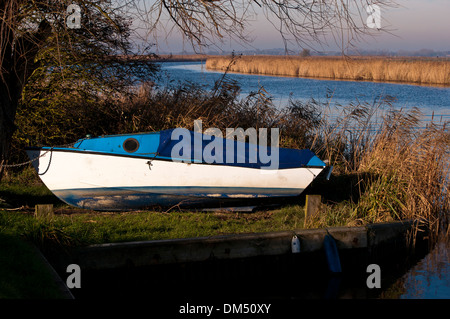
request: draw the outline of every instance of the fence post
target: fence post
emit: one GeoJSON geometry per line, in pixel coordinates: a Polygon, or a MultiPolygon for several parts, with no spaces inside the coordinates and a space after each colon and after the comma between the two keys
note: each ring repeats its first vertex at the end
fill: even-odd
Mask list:
{"type": "Polygon", "coordinates": [[[50,219],[53,218],[54,214],[53,209],[53,204],[37,204],[39,205],[35,205],[35,215],[34,213],[35,218],[46,218],[50,219]]]}
{"type": "Polygon", "coordinates": [[[305,226],[310,220],[310,219],[315,217],[318,213],[320,208],[321,202],[321,196],[319,195],[306,195],[305,216],[305,226]]]}

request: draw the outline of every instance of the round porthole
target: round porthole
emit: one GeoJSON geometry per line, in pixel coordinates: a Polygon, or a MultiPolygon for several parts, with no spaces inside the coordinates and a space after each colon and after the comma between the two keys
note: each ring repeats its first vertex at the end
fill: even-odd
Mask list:
{"type": "Polygon", "coordinates": [[[123,144],[123,149],[127,152],[131,153],[137,151],[139,147],[139,143],[136,139],[132,138],[129,138],[125,140],[123,144]]]}

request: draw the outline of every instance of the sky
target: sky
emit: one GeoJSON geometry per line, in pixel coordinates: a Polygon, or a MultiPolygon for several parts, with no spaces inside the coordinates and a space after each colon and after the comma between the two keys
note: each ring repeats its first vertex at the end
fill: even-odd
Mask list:
{"type": "Polygon", "coordinates": [[[374,49],[379,47],[383,49],[406,50],[432,49],[436,51],[450,50],[450,0],[410,0],[398,2],[404,6],[400,8],[390,8],[383,12],[381,16],[381,23],[388,26],[392,29],[393,35],[389,34],[383,34],[368,43],[361,44],[368,48],[374,49]]]}
{"type": "MultiPolygon", "coordinates": [[[[398,0],[399,8],[381,8],[381,29],[390,32],[374,31],[374,37],[368,36],[355,44],[359,50],[374,50],[397,51],[401,50],[416,51],[422,49],[430,49],[436,51],[450,51],[450,0],[398,0]]],[[[225,51],[252,49],[260,49],[283,48],[284,44],[277,30],[262,16],[258,16],[256,20],[252,22],[248,30],[254,40],[250,45],[244,46],[233,41],[225,41],[220,47],[225,51]]],[[[191,51],[189,44],[183,43],[180,33],[174,32],[158,42],[157,52],[170,52],[191,51]]],[[[330,40],[322,47],[316,46],[312,48],[321,51],[330,51],[339,50],[338,46],[334,45],[334,41],[330,40]]],[[[298,49],[298,46],[291,49],[298,49]]]]}

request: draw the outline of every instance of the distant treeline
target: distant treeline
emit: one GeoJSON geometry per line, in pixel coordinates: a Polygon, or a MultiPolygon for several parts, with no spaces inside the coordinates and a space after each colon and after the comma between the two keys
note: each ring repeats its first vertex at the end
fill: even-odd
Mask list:
{"type": "Polygon", "coordinates": [[[203,54],[180,55],[164,54],[162,55],[151,54],[147,55],[127,56],[119,56],[120,59],[129,60],[139,60],[144,61],[149,60],[155,62],[180,62],[193,61],[191,62],[198,61],[206,61],[207,57],[216,57],[214,56],[210,56],[203,54]]]}
{"type": "Polygon", "coordinates": [[[212,70],[218,70],[243,73],[282,76],[323,78],[341,80],[356,80],[390,82],[402,82],[437,85],[450,85],[450,58],[392,57],[342,57],[321,57],[275,56],[209,56],[206,61],[206,68],[212,70]]]}
{"type": "Polygon", "coordinates": [[[164,61],[171,62],[176,62],[195,61],[204,61],[206,60],[208,56],[204,54],[181,55],[175,55],[169,54],[167,55],[158,55],[155,59],[159,62],[166,62],[164,61]]]}

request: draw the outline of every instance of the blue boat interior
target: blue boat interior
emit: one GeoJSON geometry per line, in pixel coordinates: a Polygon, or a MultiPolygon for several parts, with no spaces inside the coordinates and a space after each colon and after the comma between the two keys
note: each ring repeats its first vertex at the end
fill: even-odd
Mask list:
{"type": "Polygon", "coordinates": [[[158,132],[100,136],[93,138],[89,137],[78,140],[70,150],[100,153],[123,156],[138,157],[196,163],[205,163],[254,168],[264,168],[269,166],[269,160],[277,159],[277,169],[305,167],[318,167],[323,168],[327,165],[310,150],[306,149],[301,150],[295,149],[268,147],[243,142],[232,139],[227,139],[195,132],[184,129],[170,129],[158,132]]]}

